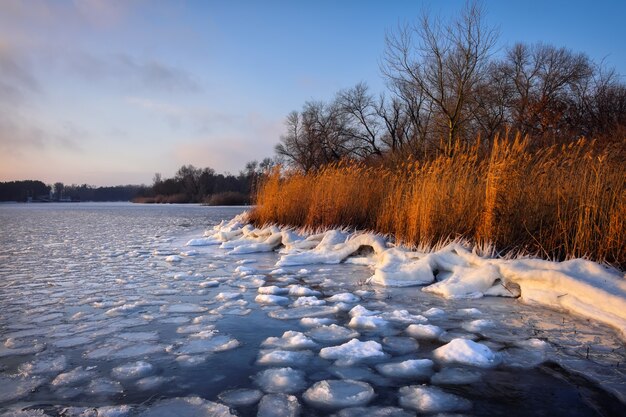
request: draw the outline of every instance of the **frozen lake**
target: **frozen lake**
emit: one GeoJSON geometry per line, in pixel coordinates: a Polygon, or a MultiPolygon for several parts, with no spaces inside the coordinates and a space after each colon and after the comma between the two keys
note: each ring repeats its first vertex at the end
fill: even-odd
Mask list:
{"type": "Polygon", "coordinates": [[[231,255],[217,246],[185,247],[187,240],[200,237],[205,229],[242,212],[242,208],[83,203],[75,204],[0,204],[0,415],[15,415],[16,410],[31,410],[26,415],[70,416],[253,415],[359,415],[402,416],[423,413],[451,412],[477,416],[601,416],[622,415],[626,399],[626,348],[613,329],[581,318],[503,298],[448,300],[420,291],[419,287],[393,288],[366,285],[370,267],[348,264],[276,268],[277,253],[231,255]],[[441,347],[456,339],[474,341],[487,349],[481,364],[474,357],[468,364],[441,347]]]}

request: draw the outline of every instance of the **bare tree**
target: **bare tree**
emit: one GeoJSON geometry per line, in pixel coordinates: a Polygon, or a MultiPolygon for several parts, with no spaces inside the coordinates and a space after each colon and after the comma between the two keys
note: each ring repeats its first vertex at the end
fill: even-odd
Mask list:
{"type": "Polygon", "coordinates": [[[419,94],[423,94],[436,113],[434,118],[446,140],[446,144],[449,150],[453,140],[461,135],[463,126],[471,115],[471,110],[475,103],[474,97],[478,86],[484,76],[491,52],[497,39],[496,30],[487,27],[484,22],[484,11],[475,3],[468,3],[458,19],[445,23],[424,13],[416,24],[402,26],[398,32],[387,36],[383,72],[393,83],[399,83],[411,86],[419,94]]]}
{"type": "Polygon", "coordinates": [[[375,101],[371,94],[368,93],[368,86],[364,83],[358,83],[355,87],[338,92],[335,103],[338,109],[347,119],[346,134],[351,137],[354,146],[351,152],[363,157],[374,155],[380,156],[382,155],[379,131],[380,131],[380,121],[377,114],[377,109],[375,101]]]}

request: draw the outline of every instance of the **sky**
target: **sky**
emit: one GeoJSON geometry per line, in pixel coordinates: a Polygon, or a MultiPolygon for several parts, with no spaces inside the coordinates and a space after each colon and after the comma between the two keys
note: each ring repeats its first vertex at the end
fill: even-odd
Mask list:
{"type": "MultiPolygon", "coordinates": [[[[385,33],[417,18],[425,10],[444,19],[459,14],[465,0],[370,1],[366,0],[264,1],[213,0],[199,1],[119,0],[0,0],[0,181],[36,179],[49,183],[104,185],[151,183],[156,171],[170,178],[183,163],[212,168],[219,172],[238,173],[248,161],[273,156],[273,149],[284,130],[284,119],[291,110],[299,110],[307,100],[330,100],[337,91],[365,81],[375,93],[386,87],[380,69],[385,33]]],[[[541,42],[582,52],[626,76],[626,24],[626,1],[530,0],[485,0],[486,23],[500,32],[496,55],[515,42],[541,42]]]]}

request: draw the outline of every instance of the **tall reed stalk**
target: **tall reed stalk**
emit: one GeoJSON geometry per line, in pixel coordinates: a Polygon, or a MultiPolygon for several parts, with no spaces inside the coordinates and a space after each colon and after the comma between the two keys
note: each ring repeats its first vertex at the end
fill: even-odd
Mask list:
{"type": "Polygon", "coordinates": [[[577,257],[585,257],[614,264],[623,268],[626,264],[626,166],[623,146],[615,149],[596,149],[594,142],[580,140],[567,146],[531,150],[526,141],[518,137],[513,140],[495,140],[487,152],[477,143],[473,145],[456,144],[453,151],[426,161],[408,160],[393,168],[367,166],[361,163],[342,163],[327,166],[313,173],[305,174],[275,169],[259,187],[252,216],[256,224],[274,223],[307,228],[349,227],[369,230],[394,236],[397,241],[405,244],[428,247],[453,239],[464,239],[484,247],[491,247],[503,253],[520,253],[541,255],[546,258],[560,260],[577,257]]]}

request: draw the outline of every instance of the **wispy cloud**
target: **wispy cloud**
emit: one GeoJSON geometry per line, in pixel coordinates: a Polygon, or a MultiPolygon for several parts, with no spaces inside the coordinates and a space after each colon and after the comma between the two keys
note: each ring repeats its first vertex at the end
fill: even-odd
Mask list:
{"type": "Polygon", "coordinates": [[[40,84],[33,74],[30,67],[25,61],[24,57],[5,43],[0,42],[0,102],[21,102],[30,94],[39,92],[41,88],[40,84]]]}

